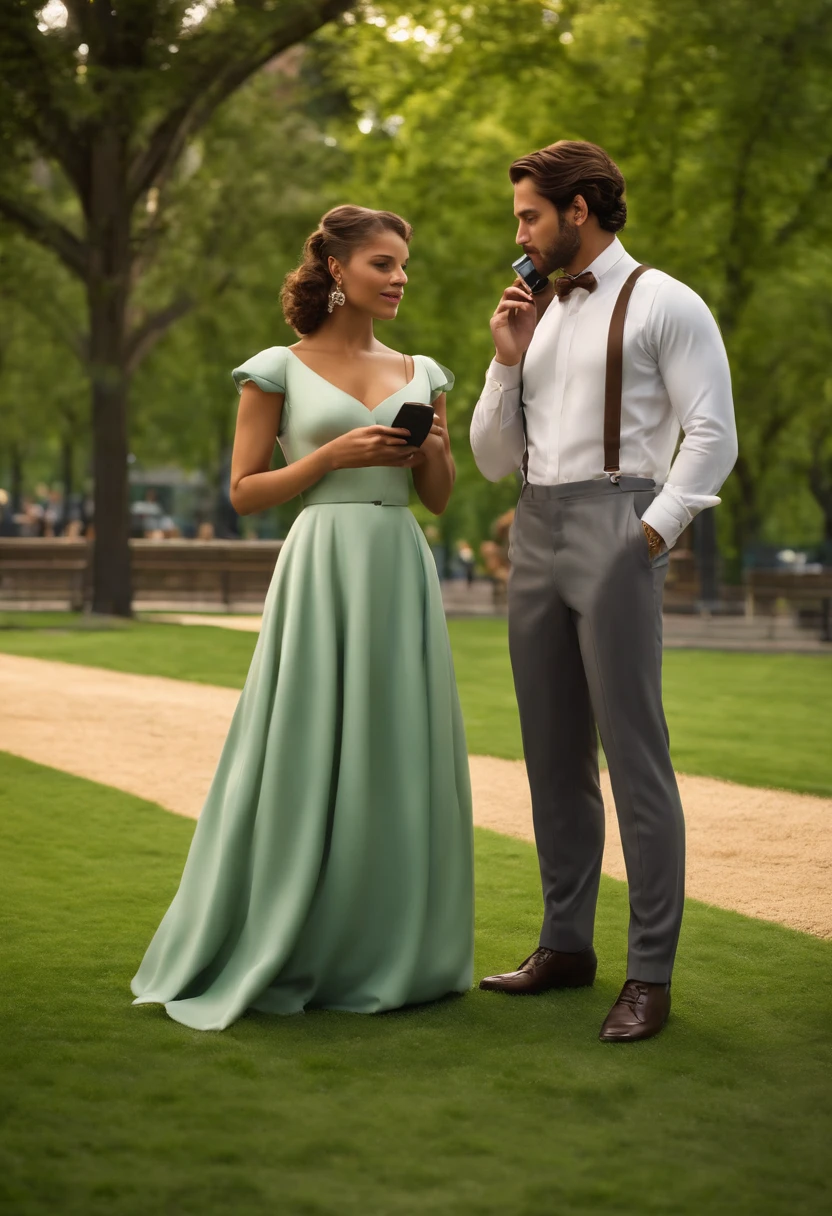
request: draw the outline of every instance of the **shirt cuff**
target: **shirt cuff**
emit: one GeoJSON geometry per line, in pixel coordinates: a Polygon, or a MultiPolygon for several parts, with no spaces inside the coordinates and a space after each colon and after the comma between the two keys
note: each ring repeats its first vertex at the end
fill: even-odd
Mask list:
{"type": "Polygon", "coordinates": [[[719,497],[711,495],[686,495],[687,502],[668,485],[666,485],[643,513],[642,522],[650,525],[663,538],[669,550],[674,546],[680,535],[698,513],[704,508],[717,505],[722,501],[719,497]]]}
{"type": "Polygon", "coordinates": [[[519,389],[521,385],[521,364],[511,365],[505,365],[498,362],[495,357],[488,369],[487,379],[494,381],[500,385],[504,392],[513,389],[519,389]]]}

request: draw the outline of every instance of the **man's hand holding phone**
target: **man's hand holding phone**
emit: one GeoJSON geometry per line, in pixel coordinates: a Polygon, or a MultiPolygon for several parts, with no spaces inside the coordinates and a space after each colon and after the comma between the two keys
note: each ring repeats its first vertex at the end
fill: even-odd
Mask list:
{"type": "Polygon", "coordinates": [[[495,345],[497,362],[513,367],[520,362],[531,341],[538,320],[535,298],[523,279],[519,278],[505,290],[491,319],[490,326],[495,345]]]}

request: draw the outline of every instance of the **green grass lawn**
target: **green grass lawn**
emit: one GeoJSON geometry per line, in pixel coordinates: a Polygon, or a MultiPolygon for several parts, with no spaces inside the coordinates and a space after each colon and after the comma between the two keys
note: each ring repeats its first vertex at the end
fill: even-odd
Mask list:
{"type": "MultiPolygon", "coordinates": [[[[0,754],[0,854],[4,858],[0,1064],[5,1082],[0,1111],[0,1210],[12,1216],[227,1216],[450,1216],[578,1216],[638,1211],[663,1216],[811,1216],[829,1211],[827,1151],[832,1128],[829,1025],[832,943],[690,902],[674,982],[675,1012],[663,1035],[645,1044],[626,1047],[599,1044],[596,1033],[624,975],[627,891],[611,879],[603,882],[598,921],[599,978],[594,989],[516,1000],[478,992],[430,1006],[372,1017],[318,1011],[288,1019],[249,1015],[221,1034],[186,1030],[155,1007],[132,1007],[128,983],[176,887],[194,824],[132,797],[0,754]]],[[[535,942],[541,910],[533,847],[478,831],[477,976],[518,962],[535,942]]]]}
{"type": "MultiPolygon", "coordinates": [[[[665,701],[675,764],[680,771],[729,779],[753,785],[774,786],[832,796],[832,765],[829,760],[829,741],[832,736],[832,662],[824,657],[683,650],[668,650],[664,662],[665,701]]],[[[88,619],[53,616],[44,623],[35,615],[0,615],[0,651],[241,688],[257,636],[211,627],[188,627],[142,622],[90,629],[88,619]],[[9,628],[35,621],[39,628],[9,628]]],[[[513,758],[523,757],[507,649],[504,619],[451,620],[449,624],[470,752],[513,758]]]]}
{"type": "Polygon", "coordinates": [[[5,614],[0,617],[0,651],[10,653],[102,667],[113,670],[163,676],[237,688],[242,687],[258,635],[206,626],[183,626],[143,621],[124,622],[114,618],[105,618],[96,629],[90,617],[66,614],[62,619],[58,614],[28,614],[32,627],[27,626],[27,614],[5,614]]]}

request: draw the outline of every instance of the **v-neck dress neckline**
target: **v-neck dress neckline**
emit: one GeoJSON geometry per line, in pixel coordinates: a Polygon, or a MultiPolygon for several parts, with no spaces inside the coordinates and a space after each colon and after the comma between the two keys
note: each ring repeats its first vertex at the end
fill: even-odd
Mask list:
{"type": "Polygon", "coordinates": [[[413,360],[413,374],[407,383],[378,403],[376,407],[370,408],[362,401],[313,369],[294,352],[291,347],[286,347],[288,351],[298,364],[318,379],[343,396],[359,405],[369,414],[374,414],[385,405],[401,393],[405,392],[414,385],[417,374],[417,356],[411,356],[413,360]]]}

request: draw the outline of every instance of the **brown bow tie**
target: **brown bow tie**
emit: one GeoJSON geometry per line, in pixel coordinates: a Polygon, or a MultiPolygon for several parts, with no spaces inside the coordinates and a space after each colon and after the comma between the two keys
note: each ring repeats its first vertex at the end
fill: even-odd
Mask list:
{"type": "Polygon", "coordinates": [[[597,280],[591,271],[585,271],[575,276],[563,275],[554,280],[554,287],[558,298],[562,301],[566,299],[575,288],[583,288],[590,294],[597,288],[597,280]]]}

